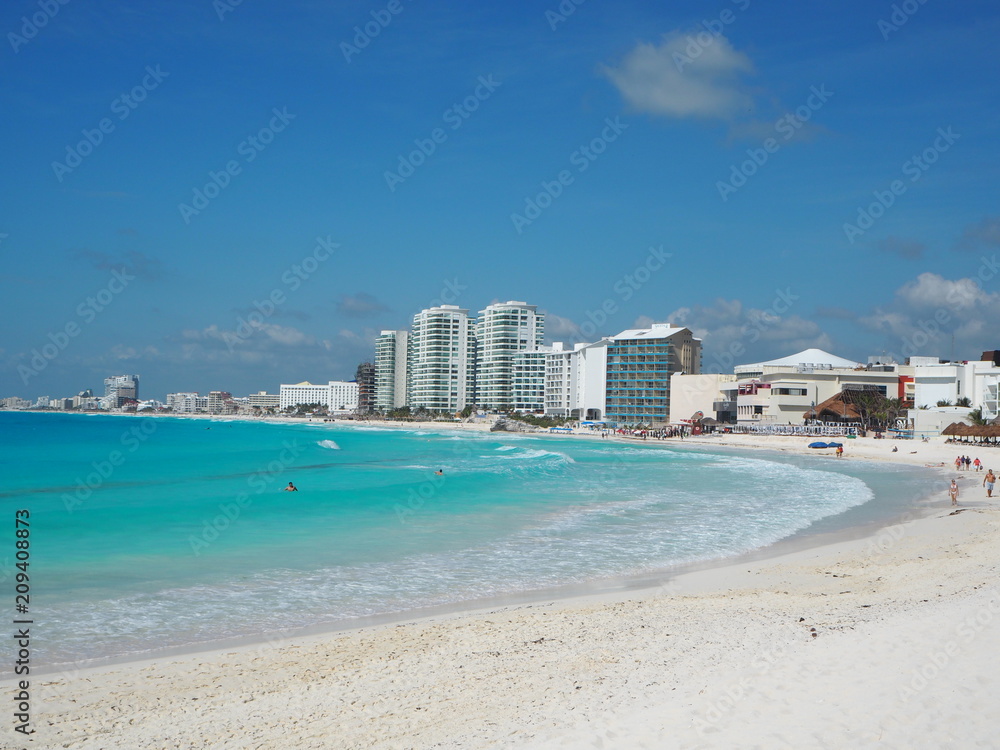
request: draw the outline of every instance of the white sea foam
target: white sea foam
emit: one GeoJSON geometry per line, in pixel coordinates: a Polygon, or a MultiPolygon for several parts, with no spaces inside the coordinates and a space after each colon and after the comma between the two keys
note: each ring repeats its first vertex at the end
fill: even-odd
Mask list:
{"type": "Polygon", "coordinates": [[[576,463],[575,459],[565,453],[540,449],[525,449],[520,452],[497,457],[504,460],[523,460],[552,458],[565,463],[576,463]]]}
{"type": "Polygon", "coordinates": [[[334,450],[341,450],[340,446],[333,440],[321,440],[323,441],[318,441],[317,445],[326,448],[334,450]]]}

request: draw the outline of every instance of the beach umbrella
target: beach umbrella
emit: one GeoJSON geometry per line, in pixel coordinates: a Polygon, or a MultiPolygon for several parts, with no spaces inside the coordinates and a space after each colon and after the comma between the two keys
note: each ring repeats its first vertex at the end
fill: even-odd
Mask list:
{"type": "Polygon", "coordinates": [[[808,447],[811,448],[818,449],[830,447],[827,443],[818,441],[809,444],[808,447]]]}
{"type": "Polygon", "coordinates": [[[829,442],[826,447],[833,448],[843,447],[842,446],[842,444],[837,442],[829,442]]]}

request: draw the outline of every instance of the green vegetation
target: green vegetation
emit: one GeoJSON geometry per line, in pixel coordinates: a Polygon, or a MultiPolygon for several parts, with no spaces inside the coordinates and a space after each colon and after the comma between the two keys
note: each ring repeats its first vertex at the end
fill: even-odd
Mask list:
{"type": "Polygon", "coordinates": [[[509,413],[507,418],[529,424],[538,427],[547,428],[552,427],[563,426],[572,420],[566,418],[558,417],[539,416],[532,414],[509,413]]]}
{"type": "Polygon", "coordinates": [[[967,417],[973,426],[986,426],[989,422],[983,417],[981,408],[977,408],[970,411],[967,417]]]}

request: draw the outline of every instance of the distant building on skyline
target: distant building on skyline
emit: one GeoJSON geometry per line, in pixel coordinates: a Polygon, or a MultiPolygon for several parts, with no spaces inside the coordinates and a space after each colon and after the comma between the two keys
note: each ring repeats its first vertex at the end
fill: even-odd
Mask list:
{"type": "Polygon", "coordinates": [[[283,410],[287,408],[302,405],[317,404],[333,411],[356,411],[358,404],[358,382],[330,381],[324,385],[318,385],[305,381],[297,384],[284,384],[280,385],[279,408],[283,410]]]}
{"type": "Polygon", "coordinates": [[[280,396],[277,394],[269,394],[264,391],[259,391],[258,393],[250,394],[246,399],[247,406],[251,408],[258,408],[262,410],[278,410],[280,403],[280,396]]]}
{"type": "Polygon", "coordinates": [[[408,351],[408,365],[409,375],[407,404],[412,407],[451,412],[457,412],[475,403],[476,370],[475,365],[476,346],[473,320],[469,318],[467,310],[454,305],[442,305],[423,310],[414,316],[408,351]]]}
{"type": "Polygon", "coordinates": [[[475,381],[476,385],[475,402],[479,407],[489,410],[503,410],[514,408],[513,385],[513,358],[517,352],[537,350],[542,344],[544,336],[544,313],[537,312],[537,306],[517,301],[491,304],[481,311],[475,325],[476,334],[475,381]]]}
{"type": "Polygon", "coordinates": [[[387,411],[406,406],[408,373],[408,352],[409,332],[405,330],[383,330],[375,341],[375,408],[381,411],[387,411]]]}
{"type": "Polygon", "coordinates": [[[105,398],[109,408],[117,408],[123,406],[127,400],[137,401],[139,397],[139,375],[117,375],[109,377],[104,380],[105,390],[105,398]]]}
{"type": "Polygon", "coordinates": [[[166,397],[166,407],[175,413],[181,414],[208,413],[208,396],[201,396],[196,392],[178,392],[176,393],[168,393],[166,397]]]}
{"type": "Polygon", "coordinates": [[[375,401],[375,367],[373,363],[369,362],[363,362],[357,367],[355,379],[358,385],[358,402],[357,411],[361,414],[368,414],[373,410],[375,401]]]}

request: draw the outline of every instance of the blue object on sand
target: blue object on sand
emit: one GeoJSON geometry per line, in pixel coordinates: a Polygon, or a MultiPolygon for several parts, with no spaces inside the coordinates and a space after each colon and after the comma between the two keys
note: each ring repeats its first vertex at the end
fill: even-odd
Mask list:
{"type": "Polygon", "coordinates": [[[808,445],[809,448],[824,448],[831,447],[827,443],[823,442],[813,442],[808,445]]]}
{"type": "Polygon", "coordinates": [[[831,442],[827,444],[827,447],[831,448],[835,448],[842,447],[842,443],[835,442],[831,442]]]}

